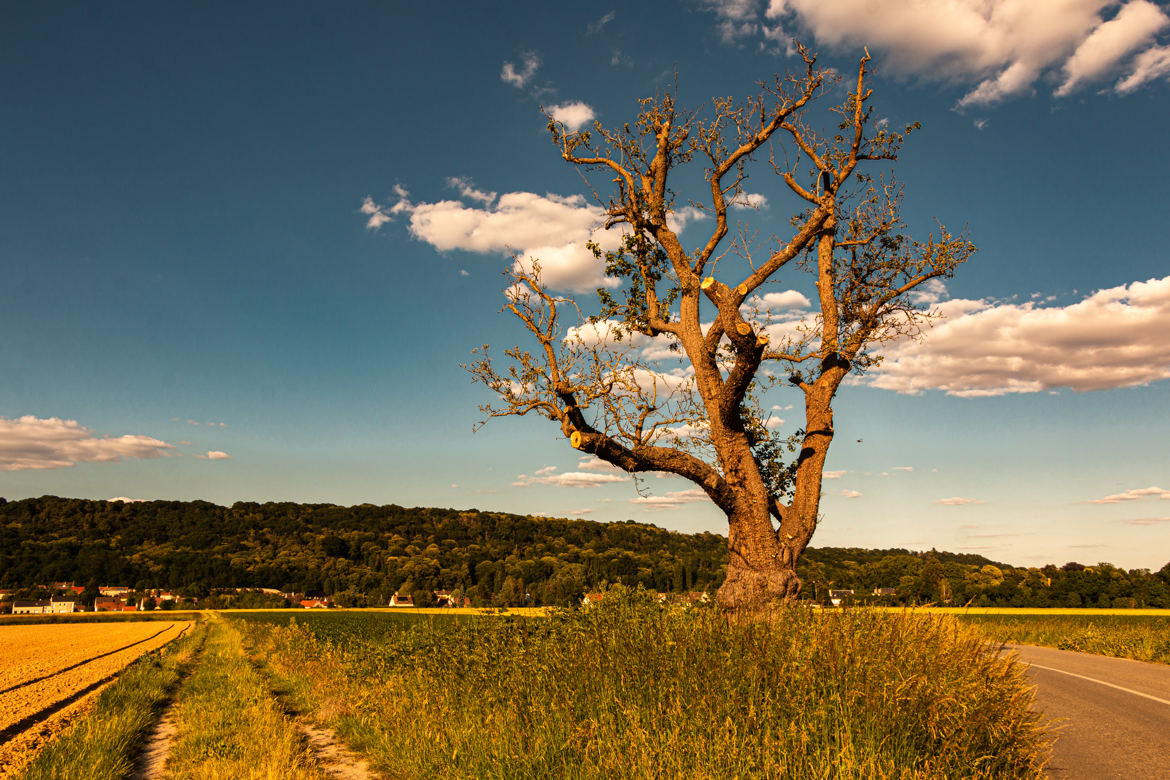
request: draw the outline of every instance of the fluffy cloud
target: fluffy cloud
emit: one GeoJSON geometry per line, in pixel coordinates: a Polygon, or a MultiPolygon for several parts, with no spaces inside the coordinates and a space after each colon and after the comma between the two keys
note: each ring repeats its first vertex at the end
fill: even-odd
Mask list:
{"type": "Polygon", "coordinates": [[[1122,522],[1127,524],[1147,526],[1165,523],[1170,523],[1170,517],[1151,517],[1149,518],[1139,518],[1123,520],[1122,522]]]}
{"type": "Polygon", "coordinates": [[[15,419],[0,418],[0,471],[36,470],[71,467],[80,462],[112,462],[127,458],[149,459],[167,456],[174,446],[160,440],[141,435],[125,435],[117,437],[102,437],[75,421],[56,418],[40,419],[29,414],[15,419]]]}
{"type": "Polygon", "coordinates": [[[595,116],[593,109],[589,105],[578,101],[551,106],[547,110],[554,120],[563,124],[568,132],[575,133],[588,123],[594,120],[595,116]]]}
{"type": "Polygon", "coordinates": [[[1110,0],[903,0],[897,3],[875,3],[870,0],[771,0],[761,18],[758,3],[747,0],[711,0],[720,20],[717,29],[725,42],[738,44],[742,38],[761,32],[761,48],[793,35],[838,49],[855,49],[863,45],[881,53],[883,64],[901,72],[974,85],[959,102],[959,107],[989,105],[1008,97],[1030,93],[1043,78],[1064,74],[1057,95],[1066,95],[1078,86],[1128,66],[1133,69],[1131,77],[1114,87],[1121,94],[1155,77],[1157,57],[1151,54],[1154,35],[1170,22],[1163,11],[1150,0],[1131,0],[1123,4],[1110,0]]]}
{"type": "Polygon", "coordinates": [[[843,489],[840,493],[840,495],[846,498],[857,498],[863,495],[861,492],[855,490],[849,489],[843,489]]]}
{"type": "Polygon", "coordinates": [[[1129,75],[1119,81],[1115,86],[1115,90],[1120,94],[1127,94],[1135,90],[1144,84],[1170,74],[1170,46],[1163,46],[1151,48],[1135,58],[1132,71],[1129,75]]]}
{"type": "Polygon", "coordinates": [[[529,83],[539,68],[541,63],[540,57],[534,53],[527,53],[524,57],[523,64],[518,67],[511,62],[504,62],[501,72],[501,80],[518,88],[523,88],[529,83]]]}
{"type": "Polygon", "coordinates": [[[577,465],[577,469],[587,471],[614,474],[624,474],[625,472],[616,466],[593,455],[581,458],[577,465]]]}
{"type": "Polygon", "coordinates": [[[1145,0],[1134,0],[1124,6],[1114,18],[1098,26],[1078,47],[1064,65],[1066,79],[1056,91],[1057,96],[1067,94],[1081,82],[1097,78],[1111,70],[1119,60],[1139,48],[1147,47],[1158,31],[1170,23],[1170,19],[1154,4],[1145,0]]]}
{"type": "Polygon", "coordinates": [[[604,277],[604,265],[584,245],[591,239],[607,250],[616,248],[622,238],[619,230],[603,230],[604,213],[599,207],[588,205],[582,196],[539,195],[527,192],[511,192],[499,196],[478,190],[466,179],[456,178],[448,181],[467,199],[478,201],[480,205],[470,205],[460,200],[443,200],[427,203],[413,203],[404,189],[397,188],[398,200],[391,206],[380,205],[367,196],[361,208],[362,213],[368,214],[367,227],[373,230],[401,215],[408,215],[409,229],[413,236],[440,251],[462,250],[484,254],[513,254],[517,267],[529,272],[539,260],[543,281],[551,288],[586,292],[600,286],[615,287],[619,281],[604,277]]]}
{"type": "Polygon", "coordinates": [[[744,210],[747,209],[757,210],[766,209],[768,205],[766,196],[756,193],[741,192],[736,195],[729,201],[732,208],[744,210]]]}
{"type": "Polygon", "coordinates": [[[477,189],[469,178],[465,177],[447,177],[447,185],[458,191],[464,198],[478,201],[486,205],[490,205],[495,199],[498,193],[484,191],[477,189]]]}
{"type": "Polygon", "coordinates": [[[829,470],[823,472],[823,479],[839,479],[849,472],[847,470],[829,470]]]}
{"type": "Polygon", "coordinates": [[[1099,499],[1090,500],[1085,503],[1093,504],[1107,504],[1137,501],[1147,498],[1157,497],[1162,500],[1170,500],[1170,491],[1156,486],[1151,486],[1146,488],[1132,489],[1119,494],[1115,494],[1099,499]]]}
{"type": "Polygon", "coordinates": [[[557,467],[551,466],[540,469],[532,475],[519,474],[512,486],[523,487],[535,485],[550,485],[562,487],[584,488],[597,487],[605,484],[627,482],[626,477],[613,473],[575,472],[569,472],[557,473],[557,467]]]}
{"type": "Polygon", "coordinates": [[[996,305],[985,301],[951,300],[936,307],[945,319],[917,340],[890,347],[885,360],[866,380],[872,386],[910,395],[934,388],[956,396],[969,397],[1038,392],[1062,387],[1083,391],[1142,385],[1170,377],[1170,341],[1163,336],[1170,331],[1170,276],[1103,290],[1069,306],[1040,307],[1033,302],[996,305]]]}
{"type": "Polygon", "coordinates": [[[754,296],[748,300],[750,304],[769,311],[776,311],[790,309],[803,309],[811,307],[811,303],[805,295],[795,290],[787,290],[780,292],[769,292],[762,296],[754,296]]]}
{"type": "Polygon", "coordinates": [[[915,467],[910,466],[900,466],[896,467],[892,467],[892,470],[896,471],[913,472],[915,467]]]}
{"type": "Polygon", "coordinates": [[[224,460],[229,459],[232,457],[224,451],[212,451],[208,451],[205,455],[206,459],[211,460],[224,460]]]}
{"type": "Polygon", "coordinates": [[[710,501],[710,499],[701,488],[696,487],[688,489],[671,492],[661,496],[640,496],[630,499],[631,503],[642,506],[645,511],[655,511],[679,509],[683,504],[710,501]]]}
{"type": "Polygon", "coordinates": [[[951,497],[936,500],[932,503],[945,506],[955,506],[975,504],[981,504],[985,502],[979,499],[962,497],[951,497]]]}

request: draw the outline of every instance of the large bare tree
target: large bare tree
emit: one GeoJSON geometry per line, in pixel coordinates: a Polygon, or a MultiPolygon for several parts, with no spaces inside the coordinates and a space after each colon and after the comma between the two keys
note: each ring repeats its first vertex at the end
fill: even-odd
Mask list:
{"type": "Polygon", "coordinates": [[[589,245],[621,287],[598,290],[599,301],[586,315],[578,301],[555,295],[541,283],[539,264],[516,264],[507,307],[536,339],[533,349],[509,348],[506,369],[497,367],[485,346],[469,369],[500,398],[482,408],[489,417],[538,413],[557,423],[571,446],[629,472],[664,472],[692,480],[728,517],[729,564],[717,601],[724,608],[753,610],[793,598],[801,591],[795,565],[818,525],[823,469],[834,434],[833,400],[845,377],[878,363],[881,344],[916,336],[927,312],[915,290],[931,279],[949,276],[975,249],[966,239],[941,227],[923,243],[905,236],[900,215],[901,189],[887,174],[877,175],[867,169],[895,159],[911,126],[895,132],[872,115],[868,51],[848,81],[818,64],[816,56],[800,47],[803,69],[761,84],[759,93],[745,101],[717,97],[705,113],[681,113],[672,91],[643,101],[634,124],[573,133],[550,117],[550,130],[564,160],[607,183],[593,190],[607,217],[606,227],[621,232],[621,245],[608,251],[589,245]],[[744,188],[749,173],[759,168],[778,176],[799,201],[788,234],[764,240],[729,222],[729,208],[753,201],[744,188]],[[813,276],[817,310],[798,324],[776,322],[763,303],[767,285],[796,270],[813,276]],[[788,387],[803,397],[804,427],[786,440],[769,427],[760,399],[772,385],[788,387]],[[684,246],[679,222],[699,208],[714,226],[700,244],[684,246]],[[835,94],[829,131],[815,129],[807,114],[835,94]],[[661,357],[676,354],[686,370],[664,371],[661,357]],[[689,172],[698,196],[680,202],[689,172]]]}

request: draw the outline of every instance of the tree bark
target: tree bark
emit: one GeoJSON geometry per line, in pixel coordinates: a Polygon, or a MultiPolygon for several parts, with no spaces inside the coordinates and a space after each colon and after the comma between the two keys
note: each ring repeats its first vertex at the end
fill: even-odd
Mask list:
{"type": "Polygon", "coordinates": [[[726,578],[716,595],[716,604],[723,610],[757,612],[796,598],[800,591],[801,582],[796,573],[796,560],[791,550],[779,541],[772,527],[766,502],[759,503],[729,516],[729,555],[726,578]]]}

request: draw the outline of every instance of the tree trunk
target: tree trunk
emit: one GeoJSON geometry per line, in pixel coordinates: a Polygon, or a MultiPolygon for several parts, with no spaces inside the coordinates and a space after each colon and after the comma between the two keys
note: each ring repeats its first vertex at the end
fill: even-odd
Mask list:
{"type": "Polygon", "coordinates": [[[796,573],[796,559],[791,550],[780,543],[772,527],[766,504],[761,503],[729,516],[729,556],[726,579],[716,594],[716,604],[723,610],[758,612],[797,598],[802,584],[796,573]]]}

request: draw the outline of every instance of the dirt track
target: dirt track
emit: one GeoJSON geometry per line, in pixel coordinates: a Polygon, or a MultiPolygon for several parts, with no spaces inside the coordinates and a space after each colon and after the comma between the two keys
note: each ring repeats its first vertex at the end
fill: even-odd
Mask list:
{"type": "Polygon", "coordinates": [[[9,775],[25,763],[32,752],[56,731],[122,669],[144,653],[157,648],[176,638],[190,622],[150,622],[21,625],[0,626],[0,778],[9,775]]]}

